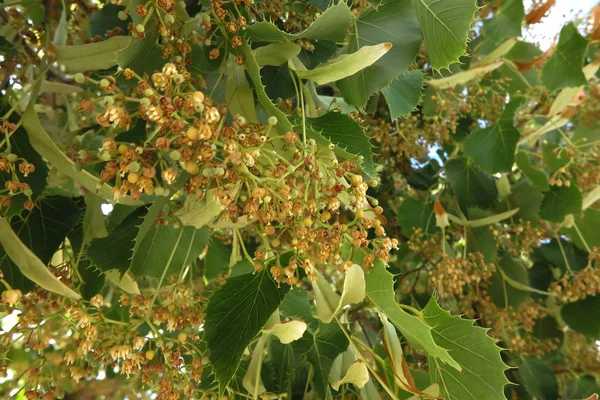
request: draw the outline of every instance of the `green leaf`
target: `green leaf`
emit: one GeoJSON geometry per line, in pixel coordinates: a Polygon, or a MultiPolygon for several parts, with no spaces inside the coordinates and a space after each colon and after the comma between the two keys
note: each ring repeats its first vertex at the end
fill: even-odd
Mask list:
{"type": "Polygon", "coordinates": [[[423,203],[415,199],[409,197],[404,200],[400,206],[397,213],[397,220],[406,236],[411,236],[416,228],[421,228],[423,233],[429,233],[433,232],[437,229],[433,209],[433,205],[430,203],[423,203]]]}
{"type": "Polygon", "coordinates": [[[498,194],[497,189],[492,176],[484,172],[474,164],[470,164],[464,159],[453,159],[446,163],[445,168],[448,180],[451,184],[454,191],[461,206],[466,208],[478,206],[485,208],[489,206],[496,201],[498,194]]]}
{"type": "Polygon", "coordinates": [[[228,279],[225,285],[211,296],[206,311],[204,340],[210,350],[209,358],[218,384],[222,394],[238,368],[243,352],[277,308],[289,290],[289,285],[278,285],[270,276],[269,268],[265,267],[263,271],[255,274],[248,274],[228,279]]]}
{"type": "Polygon", "coordinates": [[[512,217],[520,210],[518,209],[513,209],[499,214],[489,215],[483,213],[483,218],[473,219],[468,219],[460,218],[448,212],[448,217],[450,221],[455,223],[459,225],[468,227],[475,228],[486,226],[499,222],[512,217]]]}
{"type": "Polygon", "coordinates": [[[125,7],[121,6],[117,6],[111,3],[107,3],[102,9],[93,13],[89,21],[90,29],[90,33],[92,37],[99,36],[106,38],[107,36],[107,32],[120,27],[125,33],[127,30],[127,25],[131,20],[129,17],[127,20],[123,21],[118,18],[118,13],[125,10],[125,7]]]}
{"type": "MultiPolygon", "coordinates": [[[[344,114],[337,112],[329,112],[317,118],[306,118],[307,136],[313,139],[320,144],[326,146],[330,143],[335,144],[334,153],[342,159],[353,159],[362,170],[368,175],[372,177],[376,177],[375,165],[373,158],[373,153],[371,144],[362,127],[350,117],[344,114]],[[356,160],[357,156],[365,157],[362,164],[356,160]]],[[[296,119],[297,123],[301,123],[301,119],[296,119]]]]}
{"type": "Polygon", "coordinates": [[[535,168],[531,163],[529,156],[524,152],[521,151],[516,154],[515,158],[517,165],[521,171],[529,180],[529,181],[539,189],[545,191],[549,190],[548,178],[544,172],[540,170],[535,168]]]}
{"type": "Polygon", "coordinates": [[[561,316],[565,323],[573,330],[577,332],[588,336],[594,339],[600,338],[600,318],[597,318],[597,314],[600,309],[600,296],[589,296],[581,300],[564,305],[561,309],[561,316]]]}
{"type": "Polygon", "coordinates": [[[524,386],[528,393],[540,400],[554,400],[558,399],[558,383],[555,375],[552,369],[541,360],[530,356],[529,356],[522,359],[519,363],[519,372],[524,386]]]}
{"type": "Polygon", "coordinates": [[[270,99],[275,100],[279,98],[284,99],[295,97],[294,83],[289,69],[287,63],[276,67],[270,66],[266,66],[260,69],[260,75],[263,86],[264,85],[266,93],[270,99]]]}
{"type": "Polygon", "coordinates": [[[582,210],[582,194],[576,186],[572,186],[568,187],[564,186],[560,187],[556,186],[552,186],[549,192],[547,192],[542,202],[540,213],[540,217],[549,221],[557,223],[561,223],[568,214],[579,214],[582,210]]]}
{"type": "Polygon", "coordinates": [[[512,192],[506,200],[507,208],[519,208],[518,213],[514,216],[513,220],[522,219],[526,221],[537,221],[539,218],[539,213],[541,205],[541,191],[525,180],[521,180],[511,187],[512,192]]]}
{"type": "MultiPolygon", "coordinates": [[[[79,260],[77,264],[77,269],[80,279],[81,277],[80,285],[78,289],[84,299],[88,300],[95,295],[99,293],[105,284],[105,276],[102,271],[97,268],[89,259],[86,254],[86,250],[84,245],[85,233],[84,223],[81,220],[68,235],[68,238],[74,253],[75,258],[79,260]]],[[[88,213],[89,207],[86,207],[86,214],[88,213]]]]}
{"type": "Polygon", "coordinates": [[[4,37],[0,35],[0,53],[1,53],[8,56],[9,55],[15,56],[18,55],[18,50],[15,46],[14,44],[13,44],[4,37]]]}
{"type": "Polygon", "coordinates": [[[279,66],[285,63],[299,54],[301,50],[300,46],[294,43],[288,42],[276,42],[254,49],[253,51],[255,55],[256,61],[259,67],[270,65],[271,66],[279,66]]]}
{"type": "Polygon", "coordinates": [[[238,65],[234,60],[233,56],[231,56],[227,63],[226,98],[229,109],[232,115],[238,114],[246,118],[248,122],[257,123],[258,121],[256,114],[254,95],[252,90],[245,75],[245,71],[244,67],[238,65]]]}
{"type": "Polygon", "coordinates": [[[212,280],[224,272],[228,267],[231,254],[231,249],[220,240],[212,237],[207,252],[204,258],[204,268],[203,270],[205,279],[209,281],[212,280]]]}
{"type": "MultiPolygon", "coordinates": [[[[26,160],[35,166],[35,171],[30,174],[26,177],[20,172],[18,166],[21,161],[14,164],[15,168],[15,172],[20,182],[28,184],[33,193],[31,198],[34,202],[43,192],[47,185],[48,167],[46,163],[40,155],[34,149],[31,144],[26,131],[22,126],[18,125],[20,127],[10,136],[11,152],[26,160]]],[[[8,218],[22,213],[24,209],[24,204],[28,198],[24,193],[10,197],[10,206],[6,209],[2,208],[2,214],[8,218]]],[[[5,189],[6,182],[13,179],[11,171],[0,170],[0,188],[5,189]]],[[[0,114],[4,115],[11,108],[2,101],[6,99],[0,96],[0,114]]],[[[20,118],[16,113],[12,113],[8,121],[14,124],[18,124],[20,118]]]]}
{"type": "Polygon", "coordinates": [[[574,227],[563,230],[569,235],[569,237],[579,248],[587,250],[600,246],[600,226],[600,210],[597,209],[589,208],[581,215],[574,215],[574,227]]]}
{"type": "Polygon", "coordinates": [[[453,0],[449,1],[427,0],[412,0],[427,48],[427,53],[433,69],[440,70],[457,61],[465,52],[469,32],[475,20],[474,14],[477,10],[476,0],[453,0]]]}
{"type": "Polygon", "coordinates": [[[355,20],[354,28],[349,39],[347,53],[354,53],[361,47],[383,42],[391,42],[393,46],[387,54],[371,66],[349,77],[337,82],[337,86],[340,90],[344,98],[350,105],[365,106],[370,96],[388,85],[401,72],[407,70],[414,60],[419,50],[422,39],[419,24],[414,10],[408,1],[389,1],[376,9],[371,7],[355,20]]]}
{"type": "Polygon", "coordinates": [[[88,258],[101,270],[105,272],[116,268],[121,274],[125,273],[130,267],[133,256],[133,251],[135,244],[135,240],[138,233],[142,218],[147,214],[148,209],[145,207],[140,207],[131,213],[106,237],[93,240],[90,244],[87,254],[88,258]]]}
{"type": "Polygon", "coordinates": [[[362,47],[355,52],[350,54],[344,54],[314,68],[308,71],[297,59],[290,63],[291,68],[295,70],[298,78],[311,80],[320,85],[334,82],[355,74],[373,64],[387,53],[391,49],[392,45],[389,41],[375,45],[362,47]]]}
{"type": "Polygon", "coordinates": [[[505,253],[500,260],[497,265],[498,270],[493,273],[489,280],[489,284],[487,291],[495,305],[502,308],[510,306],[516,311],[519,306],[529,295],[529,293],[514,287],[511,283],[506,280],[505,277],[526,286],[530,286],[528,274],[522,263],[518,260],[505,253]]]}
{"type": "Polygon", "coordinates": [[[339,2],[336,6],[330,7],[321,15],[305,30],[296,34],[291,34],[281,31],[271,22],[257,22],[249,26],[246,30],[249,40],[256,42],[268,42],[291,41],[304,38],[304,39],[323,40],[337,42],[341,42],[345,39],[352,17],[350,9],[345,2],[339,2]]]}
{"type": "Polygon", "coordinates": [[[161,47],[158,46],[157,42],[160,36],[157,28],[148,24],[149,28],[145,33],[143,38],[132,40],[126,48],[120,51],[117,60],[119,67],[123,68],[129,68],[136,72],[139,76],[152,75],[156,70],[160,71],[166,62],[161,55],[161,47]]]}
{"type": "Polygon", "coordinates": [[[556,239],[552,239],[550,243],[544,244],[535,251],[534,256],[541,261],[545,261],[559,268],[563,273],[570,269],[574,271],[580,270],[586,267],[588,262],[587,257],[587,253],[574,246],[572,242],[561,239],[559,243],[556,239]]]}
{"type": "MultiPolygon", "coordinates": [[[[495,258],[497,246],[497,241],[492,231],[489,226],[481,226],[483,227],[470,228],[467,232],[467,250],[469,253],[480,252],[484,257],[485,262],[490,262],[495,258]]],[[[486,213],[479,209],[469,209],[469,218],[476,218],[478,219],[486,217],[486,213]]]]}
{"type": "Polygon", "coordinates": [[[282,344],[279,340],[272,338],[268,343],[267,348],[268,357],[262,371],[263,380],[268,391],[279,394],[288,393],[288,397],[290,397],[295,370],[295,353],[292,344],[282,344]],[[271,373],[271,379],[265,379],[265,373],[271,373]],[[272,382],[271,386],[266,382],[272,382]]]}
{"type": "Polygon", "coordinates": [[[307,322],[314,320],[313,314],[311,308],[311,299],[306,291],[301,288],[293,288],[286,296],[279,307],[281,314],[295,320],[301,320],[307,322]]]}
{"type": "Polygon", "coordinates": [[[521,36],[522,21],[525,15],[523,1],[521,0],[502,0],[498,9],[494,14],[493,18],[489,19],[484,22],[484,29],[487,37],[497,44],[500,44],[506,37],[517,37],[521,36]]]}
{"type": "Polygon", "coordinates": [[[585,376],[578,377],[570,381],[564,386],[564,390],[563,394],[564,398],[573,399],[586,398],[594,394],[600,392],[600,388],[597,383],[595,378],[591,375],[583,375],[585,376]]]}
{"type": "Polygon", "coordinates": [[[420,100],[424,81],[423,71],[419,70],[413,70],[401,73],[382,90],[389,108],[392,119],[396,119],[404,116],[415,110],[420,100]]]}
{"type": "Polygon", "coordinates": [[[101,69],[107,69],[117,65],[117,58],[120,52],[128,47],[133,39],[129,36],[115,36],[100,42],[79,45],[61,46],[55,46],[56,56],[56,61],[65,66],[67,70],[72,73],[98,70],[101,69]]]}
{"type": "Polygon", "coordinates": [[[46,267],[54,254],[65,240],[67,235],[73,228],[79,220],[80,216],[78,207],[71,199],[58,196],[53,196],[41,200],[36,207],[21,218],[16,216],[11,219],[10,224],[8,218],[0,218],[0,229],[1,233],[0,238],[0,268],[3,272],[4,278],[13,288],[20,289],[25,293],[33,288],[31,281],[46,289],[71,298],[80,298],[79,294],[75,293],[54,276],[46,267]]]}
{"type": "Polygon", "coordinates": [[[464,150],[465,154],[472,158],[482,169],[490,173],[506,172],[510,172],[514,163],[514,155],[518,140],[521,136],[513,121],[515,113],[518,108],[524,101],[524,97],[515,97],[508,104],[497,122],[493,125],[489,127],[476,129],[468,136],[464,142],[464,150]]]}
{"type": "Polygon", "coordinates": [[[131,262],[130,271],[136,276],[160,277],[178,273],[197,258],[207,245],[209,241],[209,235],[208,228],[197,229],[190,226],[175,228],[170,220],[168,225],[154,224],[144,238],[131,262]]]}
{"type": "MultiPolygon", "coordinates": [[[[215,195],[215,189],[211,189],[206,192],[203,198],[199,199],[194,195],[188,195],[185,200],[183,207],[178,210],[175,214],[181,221],[184,226],[192,226],[199,229],[215,220],[226,207],[226,205],[223,205],[215,195]]],[[[236,184],[218,189],[223,190],[232,198],[236,196],[240,186],[236,184]]]]}
{"type": "Polygon", "coordinates": [[[347,349],[349,344],[348,340],[337,323],[324,324],[320,322],[315,332],[305,332],[304,336],[298,342],[298,349],[312,366],[314,373],[313,381],[316,398],[323,399],[331,399],[329,387],[329,376],[331,368],[336,357],[347,349]]]}
{"type": "Polygon", "coordinates": [[[416,346],[423,349],[431,356],[436,358],[450,366],[460,371],[461,367],[453,357],[448,353],[447,349],[435,342],[432,334],[433,328],[425,322],[417,317],[407,313],[399,306],[395,299],[394,283],[392,274],[386,270],[384,262],[376,262],[374,267],[369,271],[366,277],[366,291],[369,298],[388,318],[405,337],[412,346],[416,346]]]}
{"type": "Polygon", "coordinates": [[[463,368],[462,372],[453,369],[435,359],[430,356],[430,371],[432,382],[437,382],[440,386],[440,396],[448,400],[495,400],[506,399],[504,392],[504,386],[510,383],[504,374],[508,367],[504,363],[500,354],[502,349],[496,345],[495,340],[487,335],[487,329],[474,325],[474,320],[463,319],[459,316],[451,316],[449,312],[442,309],[433,296],[423,310],[423,315],[427,323],[433,327],[432,331],[434,338],[437,343],[450,351],[453,357],[463,368]]]}
{"type": "Polygon", "coordinates": [[[560,33],[559,42],[552,55],[544,65],[541,74],[542,83],[551,91],[562,88],[579,86],[587,83],[582,67],[587,46],[587,40],[579,34],[576,27],[572,22],[563,27],[560,33]]]}

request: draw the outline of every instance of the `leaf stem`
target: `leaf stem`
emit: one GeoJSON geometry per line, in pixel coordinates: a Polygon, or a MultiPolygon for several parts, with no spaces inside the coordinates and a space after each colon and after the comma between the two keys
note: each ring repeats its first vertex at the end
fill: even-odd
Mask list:
{"type": "Polygon", "coordinates": [[[353,348],[360,357],[364,359],[364,362],[370,372],[375,378],[378,382],[388,394],[392,400],[399,400],[395,394],[385,383],[373,368],[369,364],[362,354],[362,353],[358,346],[354,342],[354,341],[336,315],[335,319],[340,328],[346,337],[353,348]]]}

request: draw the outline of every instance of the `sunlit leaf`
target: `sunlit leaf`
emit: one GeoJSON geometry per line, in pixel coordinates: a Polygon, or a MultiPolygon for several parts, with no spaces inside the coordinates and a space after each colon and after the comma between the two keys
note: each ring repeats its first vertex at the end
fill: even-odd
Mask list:
{"type": "Polygon", "coordinates": [[[477,3],[473,0],[453,0],[449,1],[423,0],[412,0],[422,30],[432,67],[437,70],[447,67],[458,60],[465,52],[468,36],[471,26],[474,22],[474,16],[477,9],[477,3]]]}
{"type": "Polygon", "coordinates": [[[474,325],[474,320],[463,319],[459,316],[453,316],[438,305],[433,296],[423,311],[423,315],[427,323],[433,327],[432,331],[436,343],[451,351],[452,356],[463,368],[462,372],[456,370],[430,356],[430,373],[433,381],[440,385],[440,396],[449,400],[496,400],[505,399],[504,388],[509,382],[505,375],[508,366],[504,363],[500,354],[502,349],[496,345],[496,341],[486,334],[488,330],[474,325]]]}

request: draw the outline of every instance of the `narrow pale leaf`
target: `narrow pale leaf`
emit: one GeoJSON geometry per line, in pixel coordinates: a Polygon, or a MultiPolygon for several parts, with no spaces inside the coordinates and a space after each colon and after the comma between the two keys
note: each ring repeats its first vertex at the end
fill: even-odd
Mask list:
{"type": "Polygon", "coordinates": [[[253,50],[257,64],[261,67],[269,65],[272,66],[278,66],[297,56],[301,50],[300,46],[291,42],[277,42],[275,43],[271,43],[253,50]]]}
{"type": "Polygon", "coordinates": [[[392,47],[392,43],[387,42],[376,45],[363,47],[351,54],[342,55],[334,59],[311,70],[304,70],[294,67],[291,68],[296,70],[296,74],[302,79],[309,79],[321,85],[337,81],[352,75],[370,66],[386,54],[392,47]]]}
{"type": "Polygon", "coordinates": [[[480,227],[493,224],[509,218],[518,213],[520,208],[517,208],[512,210],[487,217],[479,219],[473,220],[466,220],[458,217],[452,214],[448,213],[448,218],[453,222],[459,225],[474,228],[480,227]]]}
{"type": "Polygon", "coordinates": [[[34,253],[26,246],[23,243],[15,233],[6,218],[0,218],[0,244],[10,259],[16,264],[23,275],[43,288],[47,290],[69,298],[78,299],[82,297],[71,289],[70,289],[53,274],[48,269],[34,253]]]}
{"type": "Polygon", "coordinates": [[[433,79],[427,82],[429,85],[439,89],[447,89],[462,85],[497,69],[504,64],[504,61],[497,61],[482,65],[457,73],[445,78],[433,79]]]}
{"type": "MultiPolygon", "coordinates": [[[[71,178],[83,186],[87,190],[100,196],[105,199],[112,199],[113,195],[111,187],[95,176],[85,170],[77,169],[74,162],[68,158],[66,154],[62,152],[48,134],[41,124],[37,115],[32,108],[25,112],[23,116],[23,124],[29,136],[32,147],[42,156],[51,163],[53,167],[63,174],[71,178]],[[100,185],[100,190],[97,189],[100,185]]],[[[119,199],[120,204],[140,204],[140,201],[133,201],[130,197],[126,196],[119,199]]]]}

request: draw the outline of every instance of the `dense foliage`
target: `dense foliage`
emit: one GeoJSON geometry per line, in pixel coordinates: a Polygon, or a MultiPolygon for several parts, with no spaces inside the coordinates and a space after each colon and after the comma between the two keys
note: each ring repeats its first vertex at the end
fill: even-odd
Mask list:
{"type": "Polygon", "coordinates": [[[468,400],[597,398],[600,352],[596,343],[600,336],[600,7],[565,26],[547,52],[519,37],[551,11],[555,0],[535,1],[528,10],[521,0],[357,0],[351,3],[316,0],[112,0],[105,4],[92,0],[1,0],[0,7],[0,263],[1,274],[0,397],[24,399],[91,398],[227,399],[429,399],[468,400]]]}

